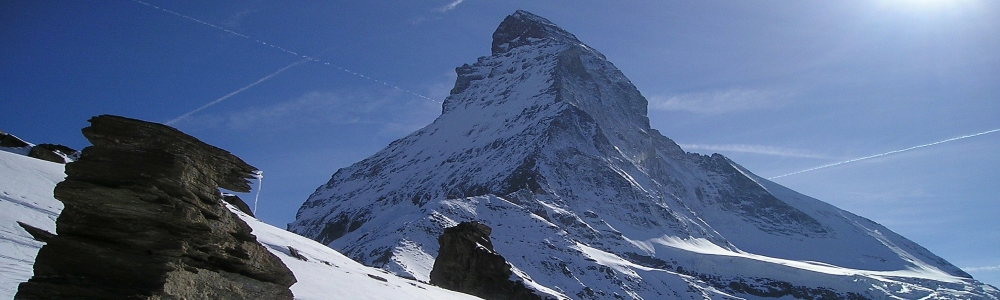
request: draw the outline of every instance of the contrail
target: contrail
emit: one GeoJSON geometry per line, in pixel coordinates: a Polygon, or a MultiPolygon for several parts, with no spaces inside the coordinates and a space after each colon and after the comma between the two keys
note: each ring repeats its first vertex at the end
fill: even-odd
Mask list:
{"type": "Polygon", "coordinates": [[[129,0],[131,1],[140,4],[171,14],[236,36],[238,36],[253,41],[261,45],[270,47],[288,54],[304,58],[309,61],[313,61],[339,70],[383,85],[396,90],[427,100],[439,103],[442,102],[386,82],[329,63],[308,55],[302,55],[296,52],[274,44],[268,43],[263,41],[225,28],[196,18],[139,0],[129,0]]]}
{"type": "Polygon", "coordinates": [[[465,1],[463,0],[456,0],[438,9],[439,12],[447,12],[454,9],[460,4],[465,1]]]}
{"type": "Polygon", "coordinates": [[[852,159],[848,160],[825,165],[777,176],[766,178],[772,180],[778,178],[794,175],[826,168],[845,164],[879,157],[898,153],[935,145],[953,141],[963,139],[979,136],[1000,131],[1000,128],[988,131],[966,135],[935,142],[912,147],[904,149],[891,151],[887,152],[864,157],[852,159]]]}
{"type": "Polygon", "coordinates": [[[281,73],[286,70],[310,60],[306,59],[295,62],[276,71],[250,84],[228,94],[206,104],[198,108],[188,112],[178,117],[168,121],[164,124],[171,125],[174,123],[202,110],[219,103],[233,96],[267,80],[281,73]]]}

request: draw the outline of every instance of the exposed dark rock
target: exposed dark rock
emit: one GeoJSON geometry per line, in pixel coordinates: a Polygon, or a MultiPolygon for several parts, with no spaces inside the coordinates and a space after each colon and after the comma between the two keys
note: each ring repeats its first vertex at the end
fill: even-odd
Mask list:
{"type": "Polygon", "coordinates": [[[31,148],[31,149],[27,156],[31,157],[57,163],[64,164],[68,162],[66,157],[72,157],[78,155],[77,151],[66,146],[54,144],[40,144],[31,148]]]}
{"type": "Polygon", "coordinates": [[[286,246],[289,251],[289,255],[297,259],[304,261],[308,261],[308,258],[303,255],[295,248],[291,246],[286,246]]]}
{"type": "Polygon", "coordinates": [[[493,54],[503,53],[520,46],[529,45],[537,40],[544,39],[550,39],[569,40],[579,42],[574,35],[558,27],[550,21],[546,19],[523,10],[519,10],[504,19],[493,34],[493,40],[491,49],[493,54]]]}
{"type": "Polygon", "coordinates": [[[251,228],[223,205],[219,188],[240,192],[250,191],[248,179],[256,169],[224,150],[211,146],[168,126],[120,117],[104,115],[92,118],[83,133],[93,145],[83,150],[80,159],[66,165],[67,179],[56,186],[54,196],[66,205],[57,222],[57,231],[40,250],[34,265],[34,277],[19,286],[15,299],[293,299],[289,288],[295,281],[294,275],[280,260],[259,244],[251,233],[251,228]]]}
{"type": "Polygon", "coordinates": [[[491,300],[512,299],[542,299],[537,295],[519,281],[515,282],[510,280],[512,274],[511,267],[502,256],[495,252],[489,237],[492,229],[486,225],[476,222],[463,222],[456,226],[445,229],[443,234],[439,238],[440,250],[430,275],[430,283],[451,290],[469,294],[491,300]]]}
{"type": "Polygon", "coordinates": [[[18,148],[30,146],[28,143],[13,135],[0,131],[0,147],[18,148]]]}
{"type": "Polygon", "coordinates": [[[47,231],[27,224],[19,221],[15,222],[32,236],[36,240],[42,242],[46,242],[54,236],[54,234],[47,231]]]}
{"type": "Polygon", "coordinates": [[[251,208],[239,197],[235,195],[229,194],[223,194],[223,200],[228,203],[234,206],[242,212],[250,216],[255,216],[251,208]]]}
{"type": "Polygon", "coordinates": [[[34,158],[62,164],[64,164],[75,159],[79,155],[78,151],[64,145],[52,144],[45,144],[33,145],[13,135],[0,131],[0,147],[9,148],[21,148],[11,152],[13,152],[34,158]]]}

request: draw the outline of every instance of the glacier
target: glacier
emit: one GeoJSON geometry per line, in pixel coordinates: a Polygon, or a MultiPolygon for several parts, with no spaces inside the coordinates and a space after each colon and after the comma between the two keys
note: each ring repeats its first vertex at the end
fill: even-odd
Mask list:
{"type": "Polygon", "coordinates": [[[839,299],[999,299],[1000,291],[979,281],[921,246],[876,223],[762,178],[722,155],[689,154],[649,125],[646,99],[606,57],[547,19],[519,10],[502,21],[493,36],[491,55],[457,68],[456,84],[442,104],[442,114],[426,127],[391,143],[373,156],[337,171],[304,202],[287,229],[334,248],[355,260],[405,277],[426,281],[438,250],[436,240],[444,229],[464,221],[478,221],[492,227],[495,250],[507,258],[519,280],[550,298],[565,299],[755,299],[780,298],[839,299]]]}

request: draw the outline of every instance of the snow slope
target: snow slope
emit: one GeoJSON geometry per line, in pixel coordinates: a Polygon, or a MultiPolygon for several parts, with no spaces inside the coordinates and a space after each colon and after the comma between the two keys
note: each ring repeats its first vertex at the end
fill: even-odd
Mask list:
{"type": "Polygon", "coordinates": [[[379,267],[402,276],[426,280],[438,250],[436,240],[444,228],[474,219],[493,228],[494,249],[510,261],[523,281],[549,288],[553,297],[581,299],[630,298],[641,299],[680,298],[776,298],[780,297],[893,299],[930,297],[998,299],[1000,293],[920,246],[875,223],[759,177],[721,155],[704,156],[687,152],[649,126],[646,99],[606,57],[545,19],[520,10],[503,21],[494,34],[492,55],[455,69],[459,76],[436,121],[354,165],[339,170],[302,205],[289,229],[328,245],[363,264],[379,267]]]}
{"type": "Polygon", "coordinates": [[[279,258],[292,270],[298,281],[291,289],[296,299],[354,299],[363,300],[390,299],[441,300],[454,299],[481,299],[470,295],[454,292],[411,279],[400,278],[383,270],[364,266],[329,248],[312,240],[262,222],[241,212],[231,205],[229,209],[238,215],[253,228],[253,234],[257,236],[258,241],[279,258]],[[295,249],[304,260],[293,257],[290,252],[289,246],[295,249]]]}
{"type": "Polygon", "coordinates": [[[12,299],[17,289],[17,285],[33,275],[32,264],[38,251],[43,244],[35,240],[15,222],[18,221],[55,233],[55,221],[63,207],[62,203],[53,198],[53,190],[56,184],[65,178],[64,165],[36,159],[6,151],[0,151],[0,271],[0,299],[12,299]]]}
{"type": "MultiPolygon", "coordinates": [[[[382,270],[364,266],[319,243],[264,223],[231,207],[229,208],[251,226],[260,243],[281,259],[294,273],[298,281],[291,288],[296,299],[427,299],[480,299],[475,297],[442,289],[419,281],[397,277],[382,270]],[[306,261],[291,257],[288,246],[297,250],[306,261]]],[[[53,190],[56,184],[65,178],[64,165],[36,159],[9,152],[0,151],[0,299],[12,299],[17,290],[17,285],[33,276],[32,264],[42,243],[35,240],[15,223],[19,221],[55,233],[55,221],[62,209],[62,203],[53,198],[53,190]]]]}

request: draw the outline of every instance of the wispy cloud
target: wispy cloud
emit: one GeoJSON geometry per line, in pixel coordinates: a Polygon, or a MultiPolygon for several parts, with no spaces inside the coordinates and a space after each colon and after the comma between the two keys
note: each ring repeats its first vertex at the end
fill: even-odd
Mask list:
{"type": "Polygon", "coordinates": [[[442,13],[450,11],[454,9],[460,4],[465,1],[463,0],[455,0],[453,1],[448,4],[437,9],[437,11],[442,12],[442,13]]]}
{"type": "Polygon", "coordinates": [[[669,111],[686,111],[698,113],[722,113],[773,108],[785,105],[786,101],[793,93],[786,91],[743,89],[728,89],[708,92],[687,93],[668,95],[656,95],[648,97],[649,109],[669,111]]]}
{"type": "Polygon", "coordinates": [[[789,157],[812,158],[829,158],[828,156],[804,150],[780,147],[760,145],[732,144],[711,145],[703,144],[679,144],[684,150],[700,150],[720,152],[735,152],[756,154],[789,157]]]}
{"type": "Polygon", "coordinates": [[[192,116],[182,121],[179,127],[210,128],[232,130],[254,130],[277,131],[306,127],[351,124],[375,124],[386,130],[407,132],[415,130],[427,124],[440,110],[438,104],[402,95],[375,95],[347,94],[324,91],[313,91],[296,98],[265,106],[251,107],[219,114],[192,116]]]}
{"type": "Polygon", "coordinates": [[[961,269],[967,272],[988,271],[1000,271],[1000,265],[996,266],[992,266],[974,267],[969,267],[963,268],[961,269]]]}
{"type": "Polygon", "coordinates": [[[227,19],[219,23],[230,28],[240,28],[243,20],[244,20],[252,14],[258,11],[257,9],[247,8],[243,8],[242,10],[238,11],[233,14],[227,19]]]}

